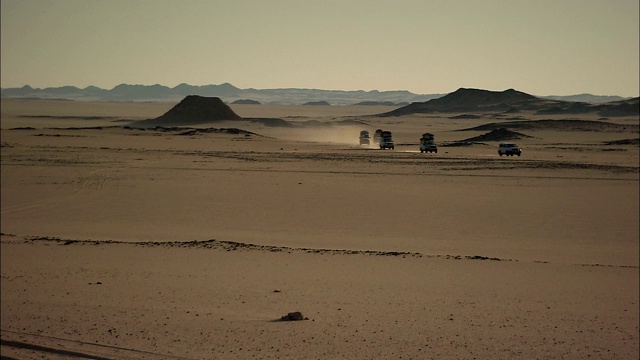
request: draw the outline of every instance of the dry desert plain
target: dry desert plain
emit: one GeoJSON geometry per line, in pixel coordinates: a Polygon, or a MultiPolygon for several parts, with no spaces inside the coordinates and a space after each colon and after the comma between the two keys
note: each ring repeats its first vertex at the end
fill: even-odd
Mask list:
{"type": "Polygon", "coordinates": [[[628,144],[608,142],[638,138],[638,117],[601,118],[595,114],[551,116],[520,114],[524,120],[551,119],[601,120],[626,127],[583,130],[554,128],[515,130],[532,137],[515,140],[523,149],[522,157],[498,157],[496,140],[464,146],[443,146],[487,132],[458,130],[507,120],[489,113],[474,119],[451,118],[453,114],[420,114],[398,117],[371,116],[394,108],[366,106],[230,105],[242,118],[279,118],[301,126],[277,127],[249,121],[218,122],[185,128],[137,129],[124,126],[134,121],[159,117],[176,103],[119,103],[2,99],[1,132],[1,351],[3,359],[583,359],[637,359],[639,350],[639,150],[637,141],[628,144]],[[358,132],[378,128],[394,131],[395,151],[358,146],[358,132]],[[417,141],[423,132],[433,133],[439,146],[438,154],[420,154],[417,141]],[[281,317],[299,310],[307,320],[282,322],[281,317]]]}

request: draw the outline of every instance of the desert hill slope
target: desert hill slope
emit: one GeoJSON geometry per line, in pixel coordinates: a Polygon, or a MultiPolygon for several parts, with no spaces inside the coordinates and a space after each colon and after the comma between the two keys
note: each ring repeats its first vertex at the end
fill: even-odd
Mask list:
{"type": "Polygon", "coordinates": [[[505,128],[498,128],[490,131],[490,132],[477,136],[469,138],[462,140],[462,142],[468,142],[497,141],[516,140],[524,138],[529,138],[533,137],[522,133],[509,130],[505,128]]]}
{"type": "Polygon", "coordinates": [[[129,126],[138,127],[175,126],[180,126],[207,123],[226,120],[241,120],[242,118],[238,115],[226,104],[219,97],[206,97],[194,95],[189,95],[167,112],[161,116],[154,119],[150,119],[134,122],[129,126]]]}
{"type": "Polygon", "coordinates": [[[620,124],[603,121],[575,120],[561,119],[563,120],[543,119],[541,120],[523,120],[504,122],[495,122],[458,130],[456,131],[479,131],[494,130],[502,128],[507,129],[530,130],[548,130],[571,131],[602,132],[618,133],[629,132],[638,132],[640,128],[638,125],[626,124],[620,124]]]}
{"type": "Polygon", "coordinates": [[[420,113],[433,113],[437,112],[444,113],[469,112],[500,112],[513,113],[521,111],[533,111],[540,114],[563,114],[598,113],[604,116],[627,116],[640,114],[639,107],[639,98],[618,101],[601,104],[552,100],[537,97],[512,89],[499,92],[477,89],[460,88],[456,91],[437,99],[433,99],[425,102],[415,102],[408,105],[386,113],[379,114],[379,116],[399,116],[420,113]]]}

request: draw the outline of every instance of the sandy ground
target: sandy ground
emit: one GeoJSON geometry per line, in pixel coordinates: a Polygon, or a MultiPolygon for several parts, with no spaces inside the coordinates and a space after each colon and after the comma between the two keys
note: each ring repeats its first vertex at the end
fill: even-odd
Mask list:
{"type": "MultiPolygon", "coordinates": [[[[112,127],[162,115],[175,103],[103,103],[2,99],[1,197],[1,351],[3,358],[205,359],[637,359],[639,350],[639,145],[603,145],[607,141],[638,138],[638,118],[610,118],[605,120],[631,126],[628,132],[542,130],[519,131],[533,137],[516,141],[523,149],[522,157],[498,157],[496,141],[461,148],[442,145],[485,133],[458,130],[497,121],[490,119],[449,119],[450,115],[419,115],[397,118],[371,117],[392,107],[231,105],[241,117],[281,118],[291,122],[351,120],[363,121],[361,126],[279,128],[248,122],[204,124],[198,128],[238,128],[254,134],[209,132],[182,135],[183,131],[138,130],[112,127]],[[391,129],[397,146],[394,151],[358,146],[359,130],[391,129]],[[438,154],[420,154],[417,141],[423,132],[433,132],[440,147],[438,154]],[[283,314],[300,310],[307,321],[279,321],[283,314]]],[[[598,115],[580,115],[577,119],[598,120],[598,115]]],[[[526,119],[551,118],[525,114],[526,119]]]]}

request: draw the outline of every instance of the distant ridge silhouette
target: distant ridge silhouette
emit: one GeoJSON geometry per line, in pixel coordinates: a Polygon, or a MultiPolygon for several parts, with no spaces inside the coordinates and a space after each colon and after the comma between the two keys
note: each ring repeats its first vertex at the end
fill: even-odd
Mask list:
{"type": "Polygon", "coordinates": [[[592,104],[580,102],[574,102],[545,99],[511,89],[499,92],[477,89],[460,88],[456,91],[442,97],[424,102],[416,102],[389,112],[379,114],[379,116],[399,116],[420,113],[456,113],[491,112],[514,113],[525,110],[532,111],[542,114],[572,114],[596,112],[604,116],[613,116],[636,115],[640,114],[639,107],[639,98],[636,98],[601,104],[592,104]]]}
{"type": "Polygon", "coordinates": [[[368,91],[359,90],[351,91],[296,88],[268,89],[240,89],[229,83],[218,85],[206,85],[198,86],[183,83],[172,88],[158,84],[152,85],[140,85],[120,84],[109,90],[103,89],[93,86],[81,89],[74,86],[54,87],[39,89],[27,85],[20,88],[1,88],[1,98],[29,98],[62,99],[88,101],[148,101],[177,102],[189,95],[196,95],[208,97],[219,97],[229,103],[239,100],[251,99],[264,104],[303,104],[309,102],[324,100],[333,105],[350,105],[363,101],[390,101],[396,103],[402,102],[425,101],[445,95],[443,94],[415,94],[405,90],[383,91],[372,90],[368,91]]]}
{"type": "MultiPolygon", "coordinates": [[[[196,95],[208,97],[219,97],[229,104],[237,100],[250,99],[258,101],[262,104],[303,104],[309,102],[325,100],[332,105],[351,105],[364,102],[393,103],[400,106],[414,102],[423,102],[443,97],[447,94],[417,94],[404,90],[383,91],[373,90],[369,91],[359,90],[348,91],[342,90],[330,90],[298,88],[262,89],[247,88],[243,90],[229,83],[217,85],[191,85],[183,83],[172,88],[158,84],[152,85],[142,85],[120,84],[109,90],[93,86],[89,86],[83,89],[73,86],[69,86],[42,88],[34,88],[28,85],[18,88],[1,88],[1,98],[20,98],[61,99],[87,101],[150,101],[177,102],[189,95],[196,95]]],[[[578,101],[590,103],[602,103],[629,99],[617,96],[602,96],[586,94],[565,96],[539,96],[539,98],[546,99],[570,101],[578,101]]]]}

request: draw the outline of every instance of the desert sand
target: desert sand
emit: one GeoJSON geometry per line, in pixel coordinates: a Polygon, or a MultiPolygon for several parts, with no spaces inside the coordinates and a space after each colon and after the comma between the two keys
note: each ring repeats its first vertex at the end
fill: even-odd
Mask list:
{"type": "Polygon", "coordinates": [[[136,129],[124,126],[132,122],[161,116],[176,103],[109,103],[48,100],[1,99],[1,352],[3,359],[494,359],[636,359],[639,351],[639,143],[607,143],[638,138],[639,117],[602,118],[596,114],[546,116],[519,114],[525,120],[554,119],[598,120],[627,126],[625,130],[518,129],[530,137],[514,141],[524,149],[521,157],[499,157],[497,140],[464,146],[444,146],[487,132],[458,130],[507,120],[500,117],[452,118],[452,114],[419,114],[397,117],[373,117],[394,108],[376,106],[230,105],[242,118],[279,118],[300,126],[288,128],[247,121],[228,121],[181,128],[136,129]],[[382,150],[357,144],[360,130],[393,130],[396,150],[382,150]],[[420,154],[417,141],[424,132],[434,133],[439,153],[420,154]],[[300,311],[306,320],[285,322],[281,317],[300,311]]]}

